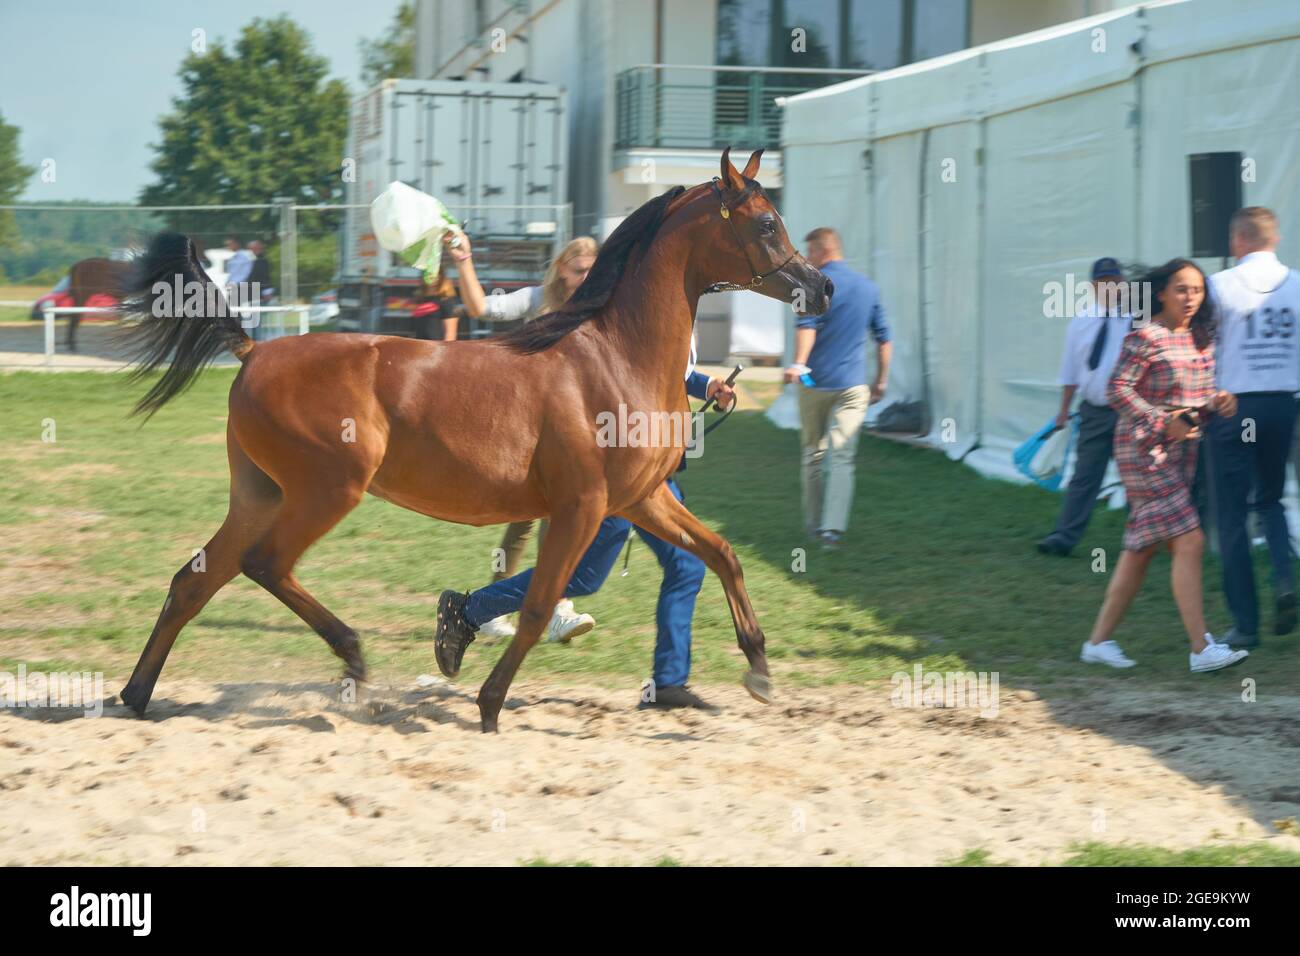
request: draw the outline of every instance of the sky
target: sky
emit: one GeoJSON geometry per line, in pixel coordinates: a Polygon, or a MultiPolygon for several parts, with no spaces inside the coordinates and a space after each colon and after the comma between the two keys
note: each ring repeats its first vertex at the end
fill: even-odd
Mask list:
{"type": "Polygon", "coordinates": [[[401,0],[115,0],[0,0],[0,117],[18,128],[23,163],[38,167],[45,158],[56,160],[54,183],[43,183],[38,173],[30,179],[22,201],[79,200],[135,202],[142,187],[152,181],[150,143],[157,140],[159,117],[170,111],[172,98],[179,92],[178,66],[189,50],[195,28],[204,28],[209,42],[217,38],[233,41],[244,24],[254,18],[287,14],[311,35],[314,50],[328,59],[332,76],[344,80],[355,94],[360,88],[359,39],[379,37],[389,26],[401,0]]]}

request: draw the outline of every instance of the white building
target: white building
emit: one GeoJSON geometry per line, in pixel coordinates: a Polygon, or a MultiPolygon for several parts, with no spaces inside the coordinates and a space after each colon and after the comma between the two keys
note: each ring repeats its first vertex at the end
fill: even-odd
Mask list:
{"type": "MultiPolygon", "coordinates": [[[[884,70],[1113,7],[1109,0],[521,0],[417,0],[416,77],[423,78],[540,82],[563,85],[569,94],[569,195],[574,205],[574,232],[604,236],[627,213],[672,185],[692,186],[717,174],[719,150],[729,144],[742,160],[752,148],[766,147],[761,178],[782,209],[783,164],[779,99],[875,70],[884,70]]],[[[785,310],[749,292],[707,297],[701,305],[699,334],[702,357],[720,361],[728,352],[773,353],[782,349],[785,310]]]]}

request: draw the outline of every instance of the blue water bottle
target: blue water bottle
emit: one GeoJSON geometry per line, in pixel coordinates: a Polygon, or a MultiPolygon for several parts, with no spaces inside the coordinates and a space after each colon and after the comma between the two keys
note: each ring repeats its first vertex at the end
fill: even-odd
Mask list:
{"type": "Polygon", "coordinates": [[[815,383],[810,373],[806,372],[800,376],[799,381],[806,387],[811,388],[815,388],[815,383]]]}

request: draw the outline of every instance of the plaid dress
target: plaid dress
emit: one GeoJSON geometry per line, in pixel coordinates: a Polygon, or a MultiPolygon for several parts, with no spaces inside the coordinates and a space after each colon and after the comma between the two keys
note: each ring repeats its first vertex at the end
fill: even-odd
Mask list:
{"type": "Polygon", "coordinates": [[[1138,551],[1199,528],[1199,518],[1191,494],[1196,468],[1198,441],[1171,441],[1163,433],[1172,409],[1203,406],[1213,398],[1215,367],[1213,344],[1204,351],[1196,350],[1190,330],[1171,331],[1153,320],[1146,325],[1128,334],[1108,386],[1108,402],[1119,414],[1114,443],[1115,458],[1131,509],[1122,544],[1126,550],[1138,551]]]}

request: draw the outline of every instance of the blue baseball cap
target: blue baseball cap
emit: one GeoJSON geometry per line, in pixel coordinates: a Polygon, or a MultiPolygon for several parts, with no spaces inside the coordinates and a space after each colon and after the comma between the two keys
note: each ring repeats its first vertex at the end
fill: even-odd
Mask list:
{"type": "Polygon", "coordinates": [[[1091,276],[1093,280],[1112,277],[1119,277],[1123,275],[1119,264],[1117,260],[1111,257],[1102,257],[1095,261],[1092,267],[1091,276]]]}

